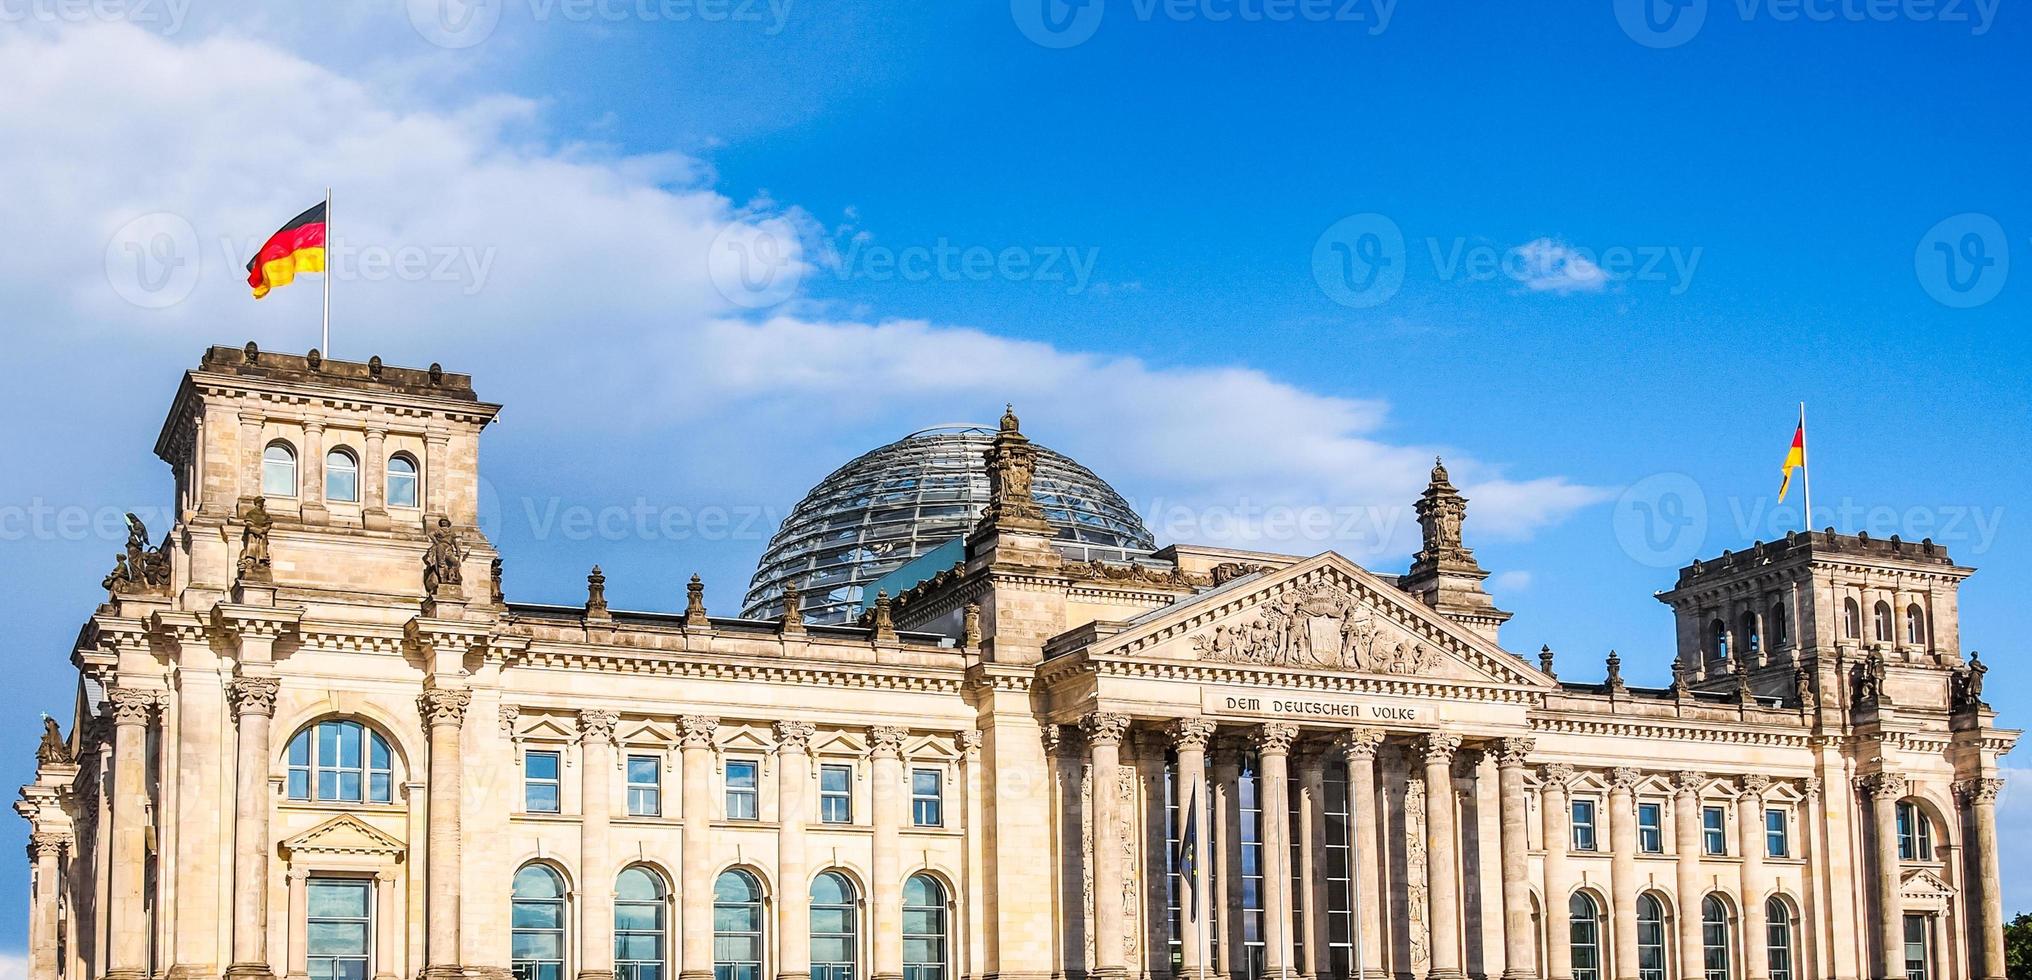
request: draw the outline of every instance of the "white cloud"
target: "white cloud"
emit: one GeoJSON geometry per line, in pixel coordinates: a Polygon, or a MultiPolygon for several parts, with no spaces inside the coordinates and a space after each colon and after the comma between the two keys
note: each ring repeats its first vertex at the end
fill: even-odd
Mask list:
{"type": "Polygon", "coordinates": [[[1496,573],[1487,580],[1487,587],[1493,593],[1498,594],[1522,592],[1529,588],[1534,577],[1529,570],[1508,570],[1496,573]]]}
{"type": "MultiPolygon", "coordinates": [[[[1041,440],[1098,467],[1153,518],[1161,537],[1367,554],[1408,552],[1416,531],[1409,511],[1436,447],[1390,441],[1385,403],[1306,390],[1243,366],[1169,366],[999,336],[981,328],[831,315],[793,287],[826,253],[803,249],[824,231],[807,213],[767,200],[735,203],[711,189],[709,169],[687,157],[547,142],[538,102],[483,91],[429,108],[400,81],[416,74],[384,63],[364,81],[247,36],[161,38],[127,25],[91,25],[0,40],[0,130],[33,135],[0,148],[0,225],[37,231],[13,238],[0,272],[0,298],[44,341],[91,330],[189,345],[261,336],[266,346],[310,347],[318,292],[296,287],[250,302],[239,264],[264,235],[335,182],[334,238],[358,253],[334,284],[336,355],[413,352],[480,375],[486,393],[505,393],[510,423],[619,444],[653,430],[739,453],[722,464],[729,482],[775,480],[786,462],[837,451],[823,431],[869,425],[896,432],[955,417],[990,418],[1007,398],[1041,440]],[[157,309],[131,306],[116,287],[148,282],[158,240],[119,241],[115,230],[154,211],[169,211],[193,230],[197,273],[186,297],[157,309]],[[713,264],[714,242],[780,246],[781,279],[758,315],[713,264]],[[387,250],[392,269],[371,268],[373,250],[387,250]],[[396,253],[423,258],[405,275],[396,253]]],[[[1472,501],[1469,534],[1520,537],[1604,498],[1604,491],[1559,477],[1511,478],[1498,466],[1448,452],[1450,467],[1472,501]]],[[[1568,277],[1600,274],[1567,262],[1568,277]]]]}
{"type": "Polygon", "coordinates": [[[1509,257],[1516,279],[1529,290],[1564,295],[1577,292],[1598,292],[1604,289],[1608,281],[1607,273],[1587,254],[1553,238],[1540,238],[1513,249],[1509,257]]]}
{"type": "Polygon", "coordinates": [[[27,975],[26,952],[8,951],[0,953],[0,980],[26,980],[27,975]]]}

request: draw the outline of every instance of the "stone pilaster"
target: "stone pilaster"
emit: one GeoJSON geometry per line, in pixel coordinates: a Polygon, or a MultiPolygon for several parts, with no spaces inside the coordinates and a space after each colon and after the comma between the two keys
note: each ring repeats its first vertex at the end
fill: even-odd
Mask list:
{"type": "Polygon", "coordinates": [[[1525,769],[1528,757],[1535,749],[1535,740],[1528,738],[1510,738],[1498,743],[1496,750],[1501,814],[1501,872],[1504,909],[1505,980],[1523,980],[1539,975],[1535,966],[1537,943],[1530,912],[1528,818],[1525,769]]]}
{"type": "Polygon", "coordinates": [[[2004,787],[2004,779],[1979,777],[1960,780],[1955,785],[1956,794],[1966,811],[1971,833],[1965,849],[1968,861],[1968,879],[1973,893],[1970,904],[1976,935],[1970,945],[1974,961],[1974,975],[1982,980],[2000,980],[2005,976],[2004,921],[1996,823],[1996,803],[2004,787]]]}
{"type": "Polygon", "coordinates": [[[34,870],[29,937],[28,980],[56,980],[58,974],[59,886],[61,878],[61,860],[64,853],[74,849],[74,839],[69,832],[36,830],[30,834],[29,852],[34,870]]]}
{"type": "Polygon", "coordinates": [[[874,834],[872,864],[874,980],[902,980],[901,918],[901,827],[905,821],[907,778],[901,750],[908,731],[902,727],[878,726],[871,730],[874,834]]]}
{"type": "Polygon", "coordinates": [[[616,873],[610,854],[612,800],[616,752],[613,739],[620,715],[611,709],[587,709],[579,711],[579,733],[581,753],[581,828],[579,885],[581,933],[580,980],[612,980],[614,968],[614,888],[616,873]]]}
{"type": "Polygon", "coordinates": [[[107,691],[108,705],[113,715],[114,729],[111,851],[106,912],[110,937],[105,980],[140,980],[147,975],[149,926],[143,890],[147,843],[146,744],[150,722],[159,706],[160,692],[133,688],[112,688],[107,691]]]}
{"type": "Polygon", "coordinates": [[[806,792],[810,782],[809,747],[816,730],[811,722],[784,721],[775,723],[779,822],[777,872],[778,882],[777,921],[780,944],[777,980],[805,980],[810,974],[809,908],[810,904],[805,838],[808,805],[806,792]]]}
{"type": "Polygon", "coordinates": [[[1350,855],[1352,862],[1353,909],[1355,921],[1353,973],[1364,980],[1379,980],[1386,975],[1382,967],[1385,938],[1382,922],[1381,860],[1376,793],[1376,755],[1384,739],[1383,731],[1358,727],[1345,733],[1339,743],[1348,770],[1350,855]]]}
{"type": "Polygon", "coordinates": [[[1642,774],[1636,769],[1624,767],[1612,771],[1607,814],[1611,852],[1611,918],[1614,974],[1617,980],[1638,980],[1638,938],[1636,930],[1636,911],[1638,888],[1636,865],[1637,841],[1634,789],[1642,774]]]}
{"type": "Polygon", "coordinates": [[[232,904],[234,914],[232,952],[233,961],[226,974],[233,977],[267,977],[273,975],[267,952],[267,901],[270,855],[274,846],[270,832],[270,794],[268,784],[271,722],[280,683],[272,677],[241,677],[232,683],[230,695],[238,728],[237,777],[232,904]]]}
{"type": "Polygon", "coordinates": [[[1258,771],[1263,833],[1262,890],[1264,913],[1265,975],[1282,975],[1292,964],[1291,928],[1294,920],[1291,893],[1288,755],[1298,732],[1294,726],[1269,722],[1255,732],[1259,759],[1258,771]]]}
{"type": "Polygon", "coordinates": [[[1235,953],[1241,945],[1243,894],[1240,867],[1239,799],[1238,795],[1241,749],[1234,736],[1220,738],[1212,751],[1210,806],[1212,812],[1210,841],[1216,868],[1215,877],[1221,888],[1221,894],[1213,903],[1212,926],[1220,941],[1214,951],[1214,968],[1217,976],[1234,979],[1246,975],[1246,962],[1235,953]]]}
{"type": "Polygon", "coordinates": [[[1433,980],[1460,980],[1464,975],[1461,965],[1461,917],[1459,897],[1459,837],[1456,827],[1456,795],[1453,787],[1452,762],[1462,742],[1461,736],[1448,733],[1427,734],[1420,747],[1426,779],[1427,879],[1430,914],[1430,970],[1427,976],[1433,980]]]}
{"type": "Polygon", "coordinates": [[[1764,901],[1768,889],[1764,868],[1766,846],[1763,823],[1765,795],[1771,784],[1770,778],[1759,773],[1742,777],[1736,802],[1741,861],[1739,868],[1739,885],[1745,949],[1745,975],[1751,980],[1769,980],[1769,962],[1766,954],[1767,916],[1764,901]]]}
{"type": "Polygon", "coordinates": [[[1303,902],[1302,924],[1295,931],[1305,939],[1304,973],[1318,980],[1332,980],[1328,907],[1328,873],[1326,834],[1324,759],[1318,752],[1308,752],[1298,760],[1301,822],[1298,827],[1298,853],[1302,856],[1298,871],[1303,902]]]}
{"type": "Polygon", "coordinates": [[[1572,980],[1571,947],[1558,939],[1565,934],[1560,925],[1567,921],[1569,896],[1572,889],[1569,867],[1569,855],[1571,842],[1569,785],[1574,776],[1574,769],[1565,763],[1544,766],[1540,774],[1542,837],[1544,849],[1544,918],[1550,939],[1546,944],[1546,977],[1550,980],[1572,980]]]}
{"type": "Polygon", "coordinates": [[[1124,874],[1123,857],[1120,846],[1122,818],[1118,787],[1121,743],[1129,728],[1128,716],[1097,711],[1080,721],[1089,743],[1092,772],[1093,823],[1092,827],[1094,883],[1093,896],[1095,930],[1093,975],[1101,980],[1119,980],[1127,974],[1123,950],[1123,928],[1125,920],[1121,883],[1124,874]]]}
{"type": "Polygon", "coordinates": [[[1703,976],[1700,906],[1704,896],[1700,871],[1702,843],[1701,822],[1701,793],[1708,779],[1704,773],[1688,771],[1676,774],[1674,802],[1678,944],[1681,977],[1703,976]]]}
{"type": "MultiPolygon", "coordinates": [[[[221,856],[230,828],[220,802],[227,798],[229,775],[220,764],[224,740],[235,730],[229,726],[225,684],[209,648],[194,652],[204,641],[185,639],[176,676],[176,771],[174,865],[175,900],[178,908],[218,909],[231,867],[221,856]],[[192,665],[202,659],[204,667],[192,665]]],[[[221,974],[220,930],[179,923],[174,931],[174,962],[169,971],[170,980],[212,980],[221,974]]]]}
{"type": "Polygon", "coordinates": [[[1206,801],[1206,751],[1216,729],[1215,723],[1198,719],[1181,719],[1171,724],[1170,731],[1177,762],[1177,790],[1180,801],[1180,821],[1191,820],[1196,822],[1191,861],[1194,873],[1180,897],[1187,903],[1181,917],[1182,975],[1197,978],[1206,965],[1201,962],[1205,944],[1201,933],[1211,923],[1210,910],[1215,903],[1208,901],[1210,815],[1206,801]]]}
{"type": "Polygon", "coordinates": [[[425,690],[417,701],[427,729],[429,759],[428,763],[426,897],[427,925],[424,976],[427,980],[456,980],[460,977],[459,910],[461,862],[462,740],[463,721],[472,696],[468,689],[435,687],[425,690]]]}
{"type": "Polygon", "coordinates": [[[1869,800],[1875,847],[1875,865],[1871,888],[1875,915],[1871,924],[1876,938],[1878,961],[1873,974],[1878,980],[1899,980],[1904,976],[1902,918],[1903,913],[1899,879],[1901,868],[1896,821],[1896,805],[1907,794],[1908,782],[1904,776],[1889,772],[1881,772],[1861,778],[1859,787],[1869,800]]]}
{"type": "Polygon", "coordinates": [[[681,731],[682,789],[681,911],[680,980],[713,980],[712,924],[712,872],[711,827],[713,812],[710,788],[719,719],[708,716],[684,716],[679,719],[681,731]]]}

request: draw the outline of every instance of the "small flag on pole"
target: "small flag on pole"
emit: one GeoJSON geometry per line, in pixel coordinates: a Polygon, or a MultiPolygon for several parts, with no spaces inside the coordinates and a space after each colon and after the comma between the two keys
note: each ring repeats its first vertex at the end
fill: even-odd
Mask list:
{"type": "Polygon", "coordinates": [[[1187,893],[1185,905],[1186,914],[1194,921],[1198,921],[1197,840],[1196,816],[1197,812],[1197,792],[1187,805],[1185,820],[1178,847],[1175,864],[1179,871],[1180,880],[1187,893]]]}
{"type": "Polygon", "coordinates": [[[1804,421],[1802,405],[1802,416],[1783,464],[1781,486],[1777,500],[1782,503],[1785,499],[1791,483],[1794,470],[1806,466],[1804,421]]]}
{"type": "Polygon", "coordinates": [[[249,281],[255,299],[263,298],[273,288],[290,284],[298,273],[324,272],[326,267],[327,203],[321,202],[297,216],[272,235],[248,263],[249,281]]]}

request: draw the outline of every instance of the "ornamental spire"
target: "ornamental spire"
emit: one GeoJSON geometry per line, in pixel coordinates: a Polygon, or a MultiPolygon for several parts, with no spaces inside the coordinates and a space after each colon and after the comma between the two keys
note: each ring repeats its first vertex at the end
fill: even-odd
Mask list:
{"type": "Polygon", "coordinates": [[[990,484],[990,498],[977,527],[1032,533],[1049,532],[1049,526],[1042,509],[1031,493],[1038,450],[1020,430],[1020,421],[1009,404],[1006,408],[991,446],[985,453],[990,484]]]}

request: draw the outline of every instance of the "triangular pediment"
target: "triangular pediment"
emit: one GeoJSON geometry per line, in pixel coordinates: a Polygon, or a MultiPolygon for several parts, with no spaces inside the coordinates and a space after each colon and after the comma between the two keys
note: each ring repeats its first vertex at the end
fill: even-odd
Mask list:
{"type": "Polygon", "coordinates": [[[1380,675],[1411,679],[1552,688],[1558,682],[1466,626],[1447,619],[1380,577],[1332,551],[1284,568],[1247,575],[1145,615],[1088,648],[1088,655],[1194,661],[1270,671],[1313,671],[1380,675]]]}
{"type": "Polygon", "coordinates": [[[1922,868],[1906,872],[1901,876],[1900,889],[1901,897],[1909,904],[1946,903],[1957,893],[1954,887],[1932,871],[1922,868]]]}
{"type": "Polygon", "coordinates": [[[403,843],[349,814],[342,814],[282,843],[282,848],[292,854],[378,855],[398,858],[406,851],[403,843]]]}

